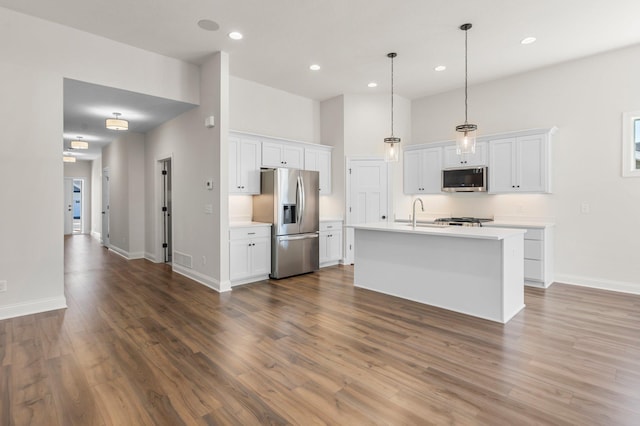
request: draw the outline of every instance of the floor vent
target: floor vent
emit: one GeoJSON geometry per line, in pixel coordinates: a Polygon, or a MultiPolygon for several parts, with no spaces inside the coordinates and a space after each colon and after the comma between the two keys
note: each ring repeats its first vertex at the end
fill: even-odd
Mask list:
{"type": "Polygon", "coordinates": [[[187,254],[182,253],[177,251],[174,251],[173,256],[173,262],[181,266],[189,268],[192,268],[192,256],[187,254]]]}

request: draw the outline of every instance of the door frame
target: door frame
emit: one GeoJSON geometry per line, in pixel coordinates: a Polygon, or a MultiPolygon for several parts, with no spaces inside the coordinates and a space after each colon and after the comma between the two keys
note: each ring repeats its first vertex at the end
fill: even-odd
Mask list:
{"type": "Polygon", "coordinates": [[[64,177],[63,183],[64,215],[63,220],[64,228],[63,226],[64,232],[63,230],[64,235],[73,235],[73,181],[76,179],[72,177],[64,177]]]}
{"type": "MultiPolygon", "coordinates": [[[[155,263],[164,263],[164,248],[162,247],[164,231],[164,224],[162,212],[163,196],[163,181],[162,177],[163,163],[168,160],[171,164],[170,171],[171,175],[172,209],[175,204],[174,201],[175,163],[173,153],[168,154],[155,157],[154,175],[155,189],[155,199],[153,203],[154,209],[153,217],[155,237],[155,249],[150,253],[154,259],[147,258],[155,263]]],[[[170,219],[171,223],[171,236],[172,250],[173,252],[174,230],[174,211],[171,211],[170,219]]]]}
{"type": "Polygon", "coordinates": [[[353,163],[361,162],[374,161],[378,162],[382,161],[386,166],[387,178],[387,217],[386,221],[389,222],[392,215],[395,217],[395,213],[393,210],[393,189],[392,184],[393,180],[391,162],[384,162],[384,157],[372,156],[353,156],[346,157],[345,166],[345,225],[347,225],[345,234],[343,250],[344,256],[343,263],[348,264],[353,264],[353,252],[348,248],[354,243],[354,229],[347,226],[352,224],[352,218],[349,209],[351,202],[351,175],[349,171],[353,166],[353,163]]]}
{"type": "Polygon", "coordinates": [[[101,230],[101,242],[103,246],[110,248],[110,240],[109,236],[110,220],[110,171],[109,167],[104,167],[102,170],[102,174],[101,178],[102,182],[102,210],[101,219],[102,223],[101,230]]]}

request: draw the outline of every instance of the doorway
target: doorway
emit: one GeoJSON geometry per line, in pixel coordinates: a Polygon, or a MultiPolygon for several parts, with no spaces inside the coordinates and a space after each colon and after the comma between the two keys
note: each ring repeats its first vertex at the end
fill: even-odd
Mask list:
{"type": "MultiPolygon", "coordinates": [[[[388,221],[391,208],[389,204],[389,180],[390,176],[388,163],[381,158],[374,158],[347,159],[346,181],[347,185],[346,198],[346,224],[351,225],[372,222],[388,221]]],[[[354,230],[347,227],[345,247],[345,259],[348,264],[353,263],[354,253],[354,230]]]]}
{"type": "Polygon", "coordinates": [[[159,160],[161,180],[161,206],[160,206],[162,214],[162,239],[161,237],[162,258],[164,263],[172,263],[172,163],[170,158],[159,160]]]}

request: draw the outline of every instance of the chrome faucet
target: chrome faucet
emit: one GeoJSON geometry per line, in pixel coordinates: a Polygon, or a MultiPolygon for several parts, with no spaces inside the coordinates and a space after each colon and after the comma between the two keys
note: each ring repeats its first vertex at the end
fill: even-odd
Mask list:
{"type": "Polygon", "coordinates": [[[413,203],[412,210],[413,213],[412,218],[412,225],[414,229],[416,226],[416,202],[419,201],[420,201],[421,209],[424,213],[424,206],[423,202],[421,198],[416,198],[413,203]]]}

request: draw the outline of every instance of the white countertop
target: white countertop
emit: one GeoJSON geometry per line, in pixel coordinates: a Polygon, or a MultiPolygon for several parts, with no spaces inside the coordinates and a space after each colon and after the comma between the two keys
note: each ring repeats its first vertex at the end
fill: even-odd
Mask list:
{"type": "Polygon", "coordinates": [[[234,221],[229,223],[229,227],[231,228],[250,227],[263,227],[267,226],[269,227],[273,225],[270,223],[257,222],[249,221],[234,221]]]}
{"type": "Polygon", "coordinates": [[[555,223],[545,222],[528,221],[524,221],[516,220],[518,221],[506,220],[494,220],[494,221],[482,224],[483,226],[490,227],[498,227],[531,228],[546,228],[555,226],[555,223]]]}
{"type": "Polygon", "coordinates": [[[439,226],[433,226],[425,227],[417,226],[414,229],[410,223],[392,223],[381,222],[377,223],[371,223],[346,226],[358,229],[387,232],[428,235],[452,237],[501,240],[514,235],[526,233],[524,229],[503,228],[489,227],[439,226]]]}

